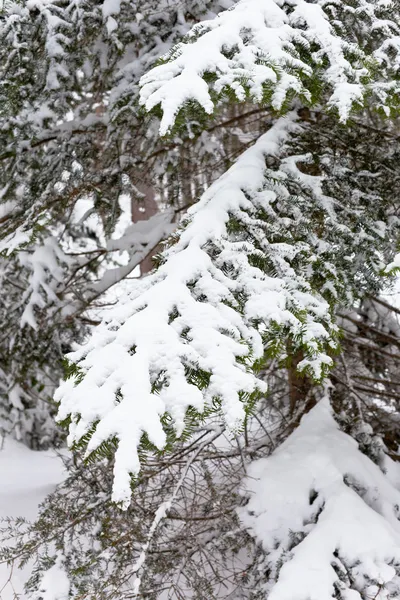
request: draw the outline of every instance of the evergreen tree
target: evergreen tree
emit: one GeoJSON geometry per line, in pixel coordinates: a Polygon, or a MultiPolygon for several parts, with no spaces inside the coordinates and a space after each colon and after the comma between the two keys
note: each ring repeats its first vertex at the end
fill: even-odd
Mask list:
{"type": "Polygon", "coordinates": [[[26,276],[19,318],[34,330],[42,310],[59,335],[71,323],[68,341],[81,342],[68,357],[68,376],[57,390],[58,420],[69,427],[69,442],[74,452],[66,482],[46,501],[35,524],[18,521],[5,530],[15,545],[2,551],[10,561],[36,559],[28,589],[34,598],[267,598],[273,600],[396,599],[400,592],[400,500],[398,404],[399,311],[383,298],[398,267],[399,222],[396,192],[399,169],[397,129],[399,9],[397,3],[241,0],[217,17],[205,12],[219,7],[198,2],[154,13],[130,3],[29,3],[9,5],[2,36],[21,53],[4,82],[5,161],[13,166],[11,183],[4,193],[4,248],[13,251],[10,281],[26,276]],[[206,191],[181,221],[152,273],[141,279],[125,279],[142,258],[168,231],[172,218],[152,217],[144,231],[139,224],[129,226],[122,236],[113,235],[123,212],[122,192],[140,194],[141,163],[150,168],[149,183],[167,190],[157,196],[180,210],[207,186],[206,191]],[[112,281],[124,279],[124,295],[109,309],[100,311],[101,323],[89,323],[88,309],[107,289],[114,268],[119,269],[112,281]],[[19,66],[32,63],[22,56],[32,51],[45,56],[45,84],[19,66]],[[32,124],[47,105],[52,128],[64,130],[54,140],[43,136],[43,121],[32,124]],[[87,218],[95,215],[103,250],[88,246],[87,218]],[[83,218],[70,218],[78,201],[91,203],[83,218]],[[33,112],[19,92],[28,81],[32,87],[33,112]],[[115,265],[116,250],[129,250],[128,267],[115,265]],[[165,55],[142,79],[140,105],[138,80],[157,55],[165,55]],[[210,16],[187,33],[188,22],[210,16]],[[228,170],[209,185],[225,165],[238,155],[228,170]],[[78,277],[73,287],[63,271],[78,277]],[[63,583],[58,591],[51,587],[55,577],[63,583]],[[88,251],[97,256],[87,270],[88,251]],[[157,119],[164,139],[156,141],[157,119]],[[187,34],[167,55],[170,44],[187,34]],[[201,175],[214,164],[214,176],[201,175]],[[80,53],[77,40],[88,41],[80,53]]]}
{"type": "Polygon", "coordinates": [[[0,14],[0,62],[1,76],[0,97],[0,215],[1,289],[0,293],[1,365],[0,384],[1,428],[4,433],[11,432],[34,448],[44,447],[60,438],[61,432],[54,427],[54,391],[63,375],[62,359],[73,343],[84,339],[90,325],[97,322],[99,306],[111,301],[107,291],[128,276],[175,227],[173,223],[184,207],[192,202],[185,169],[177,177],[177,165],[188,162],[184,154],[202,155],[201,168],[194,176],[199,191],[211,180],[201,173],[208,161],[213,163],[214,177],[223,169],[234,149],[231,135],[226,135],[222,126],[228,115],[223,116],[214,131],[192,140],[187,134],[166,144],[159,143],[155,125],[142,115],[138,103],[138,82],[145,69],[198,19],[215,15],[214,11],[228,5],[209,2],[177,2],[161,7],[158,2],[144,1],[137,5],[125,4],[122,10],[108,2],[10,2],[6,0],[0,14]],[[131,225],[131,203],[144,222],[131,225]],[[213,147],[207,147],[207,140],[213,136],[213,147]],[[151,213],[148,209],[149,200],[154,206],[151,213]]]}

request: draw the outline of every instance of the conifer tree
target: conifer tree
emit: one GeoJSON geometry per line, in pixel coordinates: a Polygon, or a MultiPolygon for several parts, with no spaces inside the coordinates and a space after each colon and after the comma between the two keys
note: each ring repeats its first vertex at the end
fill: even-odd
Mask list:
{"type": "MultiPolygon", "coordinates": [[[[0,124],[0,248],[1,256],[0,327],[2,334],[0,345],[1,366],[0,385],[1,429],[36,448],[58,443],[61,433],[54,425],[54,391],[63,375],[62,359],[74,342],[82,341],[90,326],[97,321],[99,306],[110,302],[107,291],[131,273],[175,227],[174,223],[184,206],[192,202],[185,186],[186,172],[175,175],[184,153],[203,154],[202,167],[211,160],[216,176],[234,149],[223,128],[195,140],[183,136],[166,145],[159,143],[155,126],[142,115],[138,102],[138,82],[145,69],[195,22],[228,5],[209,2],[175,2],[161,8],[158,2],[144,1],[134,7],[126,4],[122,10],[108,2],[12,2],[5,0],[0,11],[0,124]],[[131,204],[144,221],[131,225],[131,204]],[[214,135],[213,155],[206,149],[207,139],[214,135]],[[156,208],[147,212],[148,197],[156,208]]],[[[195,176],[198,190],[207,183],[200,171],[195,176]]]]}
{"type": "MultiPolygon", "coordinates": [[[[86,308],[107,288],[107,268],[115,266],[107,250],[149,247],[136,225],[118,239],[113,238],[116,216],[109,198],[117,178],[137,190],[138,164],[129,164],[135,147],[140,158],[161,157],[149,179],[171,184],[175,203],[207,189],[185,215],[148,276],[124,282],[124,293],[86,336],[82,326],[67,339],[80,343],[68,355],[67,377],[55,393],[59,421],[68,427],[73,457],[66,482],[47,499],[35,524],[20,521],[5,530],[15,545],[2,551],[5,559],[36,562],[28,587],[32,598],[58,598],[50,582],[57,578],[64,583],[59,597],[244,599],[293,600],[396,599],[400,592],[399,457],[398,396],[399,333],[398,310],[384,298],[398,268],[399,227],[398,177],[399,9],[397,3],[240,0],[216,17],[211,15],[187,33],[186,23],[214,7],[189,2],[164,40],[157,37],[151,11],[132,14],[133,4],[93,3],[94,11],[78,13],[80,3],[55,4],[29,1],[27,11],[41,11],[38,26],[54,43],[46,53],[49,100],[56,128],[69,109],[83,119],[84,132],[71,130],[71,169],[61,159],[56,188],[65,196],[80,182],[79,200],[93,194],[89,213],[97,215],[107,251],[103,264],[97,258],[91,272],[74,263],[73,274],[79,273],[78,298],[86,308]],[[222,154],[233,147],[231,166],[211,184],[200,172],[212,165],[209,134],[255,114],[233,144],[222,133],[216,144],[222,154]],[[67,65],[60,49],[67,42],[68,22],[90,44],[67,65]],[[128,32],[151,30],[157,42],[132,59],[128,32]],[[165,164],[182,167],[182,179],[166,176],[165,164]],[[110,52],[109,69],[100,68],[99,48],[110,52]],[[161,53],[164,57],[141,79],[140,102],[138,78],[161,53]],[[110,45],[98,44],[97,22],[110,45]],[[124,140],[113,163],[114,139],[124,140]],[[134,123],[135,140],[124,120],[134,123]],[[95,146],[105,148],[99,160],[95,146]],[[187,173],[194,185],[183,185],[187,173]],[[154,134],[159,123],[162,142],[154,134]],[[113,43],[123,57],[110,51],[113,43]]],[[[28,170],[32,187],[27,194],[16,174],[5,197],[4,247],[14,249],[15,269],[44,268],[31,244],[64,226],[73,249],[83,241],[85,220],[63,220],[64,203],[53,205],[49,174],[28,170]]],[[[72,290],[60,294],[58,269],[69,262],[51,241],[56,267],[45,269],[45,286],[31,277],[21,319],[37,316],[54,295],[88,321],[72,290]]],[[[50,162],[51,143],[23,145],[15,134],[8,159],[20,170],[24,157],[38,148],[50,162]]],[[[5,31],[33,22],[17,3],[6,20],[5,31]]],[[[168,233],[168,218],[155,242],[168,233]]],[[[14,107],[9,91],[5,111],[14,107]]],[[[20,130],[33,128],[29,117],[20,130]]],[[[131,271],[121,268],[121,279],[131,271]]]]}
{"type": "Polygon", "coordinates": [[[396,12],[389,6],[366,4],[337,11],[334,6],[298,2],[294,8],[256,0],[243,0],[214,20],[202,23],[159,65],[142,78],[142,101],[148,109],[162,107],[161,134],[171,130],[176,120],[185,122],[196,105],[209,114],[230,90],[238,100],[250,99],[270,104],[271,110],[283,111],[299,100],[319,106],[317,114],[305,123],[299,110],[277,117],[275,122],[206,193],[191,211],[154,274],[143,280],[95,333],[92,339],[70,358],[80,364],[77,372],[59,388],[56,398],[60,403],[59,419],[70,419],[70,442],[86,445],[89,455],[111,440],[117,446],[114,501],[130,502],[130,476],[140,470],[137,450],[143,433],[160,450],[166,443],[169,431],[163,415],[168,414],[178,436],[184,431],[186,409],[222,411],[231,430],[241,425],[247,408],[266,387],[256,374],[260,361],[270,354],[283,360],[288,353],[303,356],[296,367],[317,381],[323,379],[333,361],[331,355],[336,346],[337,329],[333,319],[336,307],[378,287],[379,274],[392,259],[396,244],[397,220],[387,220],[385,196],[371,199],[365,182],[334,190],[346,169],[324,150],[313,158],[309,142],[319,145],[324,128],[334,125],[339,134],[350,113],[363,105],[387,114],[395,109],[396,61],[388,56],[396,50],[396,12]],[[355,9],[363,29],[374,22],[377,33],[358,42],[357,28],[348,36],[355,9]],[[317,162],[314,174],[308,173],[307,163],[317,162]]]}

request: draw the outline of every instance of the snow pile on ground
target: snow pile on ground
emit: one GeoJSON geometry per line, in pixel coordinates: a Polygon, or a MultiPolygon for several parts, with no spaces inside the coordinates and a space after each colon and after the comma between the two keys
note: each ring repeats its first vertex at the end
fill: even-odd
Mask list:
{"type": "MultiPolygon", "coordinates": [[[[63,465],[61,459],[54,451],[38,452],[33,451],[13,439],[7,438],[4,442],[0,454],[0,479],[1,483],[0,496],[0,518],[22,516],[32,521],[37,516],[38,506],[63,478],[63,465]]],[[[12,600],[15,594],[22,594],[24,582],[28,574],[24,571],[16,571],[10,574],[9,568],[3,564],[0,568],[0,600],[12,600]]]]}
{"type": "Polygon", "coordinates": [[[334,597],[358,600],[365,597],[380,600],[392,598],[392,592],[399,586],[400,546],[400,524],[399,519],[400,493],[385,474],[365,455],[360,452],[355,440],[340,430],[333,417],[329,402],[326,398],[316,405],[302,420],[301,424],[270,457],[254,462],[249,469],[246,486],[250,499],[241,516],[245,524],[260,541],[268,555],[269,586],[273,585],[268,596],[269,600],[330,600],[334,597]]]}

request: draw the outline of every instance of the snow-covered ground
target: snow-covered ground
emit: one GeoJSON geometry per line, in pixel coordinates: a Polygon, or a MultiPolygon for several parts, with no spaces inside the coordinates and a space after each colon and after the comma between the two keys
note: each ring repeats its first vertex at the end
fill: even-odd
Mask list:
{"type": "MultiPolygon", "coordinates": [[[[23,445],[11,439],[6,439],[0,453],[0,518],[23,516],[30,520],[36,517],[38,510],[38,506],[43,500],[63,478],[63,465],[61,460],[54,451],[38,452],[31,451],[23,445]]],[[[11,600],[15,593],[19,594],[23,593],[23,584],[26,574],[22,571],[13,572],[9,582],[10,575],[8,566],[3,564],[0,567],[0,600],[11,600]]]]}

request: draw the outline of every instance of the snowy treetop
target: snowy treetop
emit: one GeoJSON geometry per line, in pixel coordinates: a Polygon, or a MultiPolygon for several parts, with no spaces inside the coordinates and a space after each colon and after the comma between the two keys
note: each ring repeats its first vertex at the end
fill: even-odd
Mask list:
{"type": "Polygon", "coordinates": [[[399,29],[397,23],[389,19],[391,5],[363,0],[350,4],[294,0],[288,3],[275,0],[240,0],[232,9],[222,13],[215,19],[203,22],[194,27],[183,43],[177,45],[164,61],[142,77],[141,101],[149,111],[159,104],[163,113],[160,129],[161,136],[170,130],[180,109],[189,101],[196,101],[208,115],[213,112],[215,103],[230,90],[240,102],[248,98],[256,102],[270,103],[273,109],[281,111],[293,97],[299,97],[307,103],[319,102],[324,91],[329,107],[337,111],[341,120],[346,121],[352,108],[364,104],[364,96],[373,94],[376,107],[388,112],[390,99],[399,87],[392,77],[397,74],[399,63],[399,29]],[[371,27],[371,38],[364,48],[358,43],[357,28],[371,27]]]}

